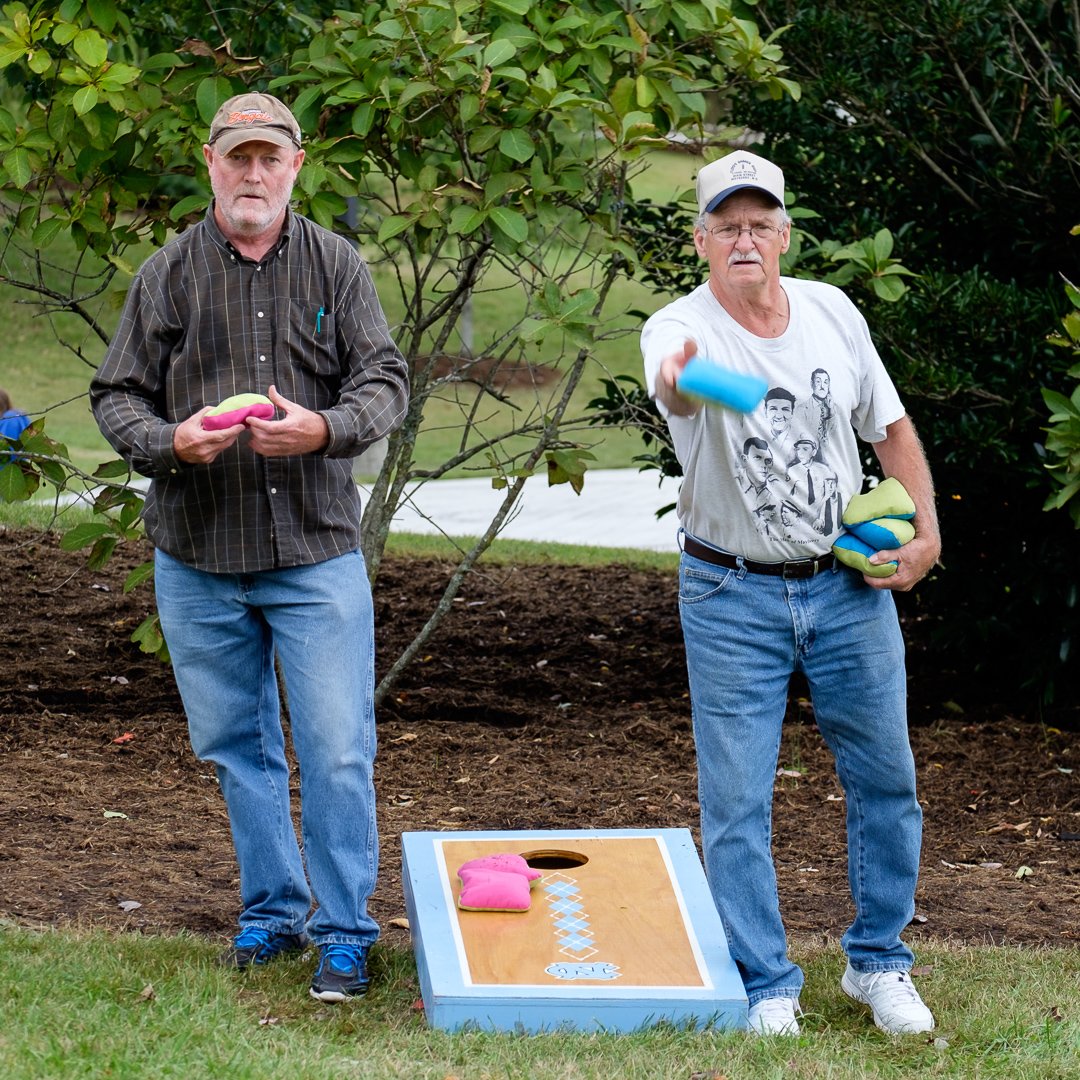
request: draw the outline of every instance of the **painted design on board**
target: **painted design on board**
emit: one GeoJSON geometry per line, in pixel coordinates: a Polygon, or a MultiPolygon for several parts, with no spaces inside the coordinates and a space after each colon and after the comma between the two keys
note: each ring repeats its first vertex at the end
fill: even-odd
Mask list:
{"type": "Polygon", "coordinates": [[[595,962],[591,963],[554,963],[545,968],[546,973],[561,980],[570,981],[581,979],[607,981],[619,978],[621,974],[617,965],[606,962],[595,962]]]}

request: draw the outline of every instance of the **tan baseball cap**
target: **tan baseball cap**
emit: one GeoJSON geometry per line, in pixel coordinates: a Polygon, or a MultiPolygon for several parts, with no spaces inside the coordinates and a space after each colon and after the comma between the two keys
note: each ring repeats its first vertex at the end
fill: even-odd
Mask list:
{"type": "Polygon", "coordinates": [[[731,153],[703,167],[698,173],[696,187],[700,214],[712,212],[729,196],[740,190],[751,189],[759,190],[773,199],[780,207],[784,207],[784,177],[781,169],[766,159],[746,151],[739,150],[731,153]]]}
{"type": "Polygon", "coordinates": [[[245,141],[267,141],[292,150],[301,149],[301,131],[292,113],[284,103],[272,95],[260,93],[247,93],[230,98],[219,109],[212,121],[208,143],[220,154],[225,154],[245,141]]]}

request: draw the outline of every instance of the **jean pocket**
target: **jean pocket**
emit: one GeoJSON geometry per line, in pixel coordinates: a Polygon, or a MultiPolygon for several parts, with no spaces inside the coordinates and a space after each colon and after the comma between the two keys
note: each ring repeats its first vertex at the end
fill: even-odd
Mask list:
{"type": "Polygon", "coordinates": [[[680,570],[679,604],[690,604],[702,602],[718,594],[727,586],[735,571],[728,569],[706,570],[698,569],[684,564],[680,570]]]}

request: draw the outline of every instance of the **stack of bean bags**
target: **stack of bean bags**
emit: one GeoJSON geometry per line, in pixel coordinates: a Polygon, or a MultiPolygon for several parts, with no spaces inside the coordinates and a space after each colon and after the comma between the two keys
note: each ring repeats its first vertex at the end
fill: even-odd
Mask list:
{"type": "Polygon", "coordinates": [[[521,855],[509,853],[499,853],[471,860],[463,864],[457,872],[462,885],[457,904],[463,910],[482,911],[528,911],[531,902],[530,891],[535,882],[542,877],[542,872],[531,867],[521,855]]]}
{"type": "Polygon", "coordinates": [[[897,571],[898,563],[894,561],[876,565],[869,562],[869,557],[879,551],[898,549],[911,540],[916,533],[912,520],[915,515],[915,505],[904,487],[897,479],[891,477],[884,480],[868,493],[857,495],[851,499],[843,515],[845,530],[834,543],[832,550],[840,562],[871,577],[889,577],[897,571]]]}

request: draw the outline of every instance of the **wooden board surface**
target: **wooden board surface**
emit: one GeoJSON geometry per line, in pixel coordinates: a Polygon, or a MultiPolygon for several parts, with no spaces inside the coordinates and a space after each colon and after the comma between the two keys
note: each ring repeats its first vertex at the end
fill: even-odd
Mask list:
{"type": "Polygon", "coordinates": [[[438,845],[453,899],[453,913],[466,957],[466,981],[476,985],[555,985],[568,977],[576,987],[616,983],[620,987],[702,987],[708,984],[677,880],[657,839],[651,836],[621,837],[510,843],[504,840],[448,840],[438,845]],[[456,905],[461,886],[456,871],[467,860],[505,852],[516,853],[537,864],[545,876],[532,887],[530,910],[522,913],[462,911],[456,905]]]}

